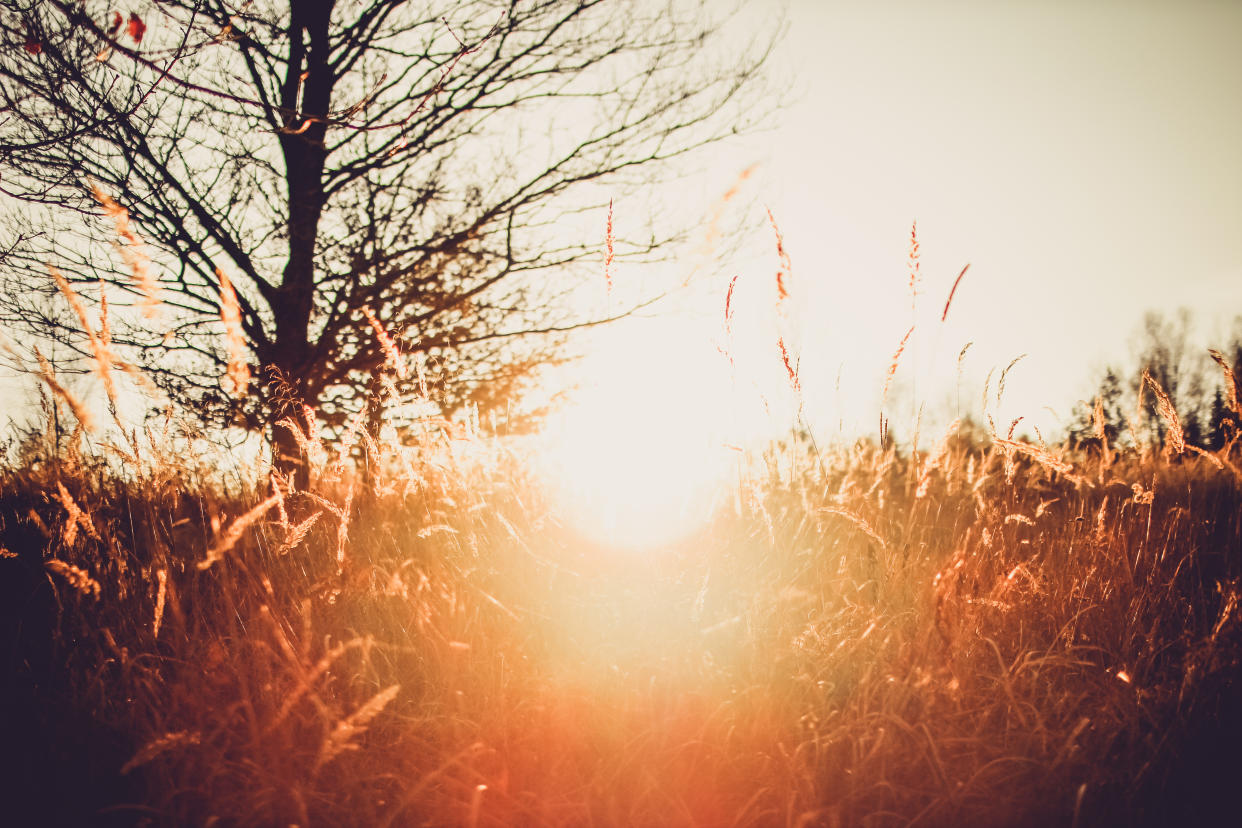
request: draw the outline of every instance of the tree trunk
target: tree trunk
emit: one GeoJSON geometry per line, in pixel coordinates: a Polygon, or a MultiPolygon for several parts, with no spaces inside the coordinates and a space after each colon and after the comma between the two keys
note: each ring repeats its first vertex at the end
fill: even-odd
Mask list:
{"type": "Polygon", "coordinates": [[[316,406],[312,397],[310,324],[315,290],[315,258],[319,224],[325,201],[323,175],[327,154],[324,140],[335,78],[330,62],[328,31],[333,5],[332,0],[292,3],[289,27],[290,53],[280,101],[285,130],[279,138],[284,160],[289,211],[287,221],[289,254],[280,284],[278,306],[274,308],[275,333],[271,365],[288,387],[273,406],[272,443],[277,467],[293,476],[294,483],[300,490],[309,484],[309,466],[294,437],[286,427],[274,425],[288,416],[305,429],[302,405],[316,406]]]}

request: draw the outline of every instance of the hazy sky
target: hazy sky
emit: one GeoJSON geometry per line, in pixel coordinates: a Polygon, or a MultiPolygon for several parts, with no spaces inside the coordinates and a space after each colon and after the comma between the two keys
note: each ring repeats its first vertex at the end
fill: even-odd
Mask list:
{"type": "MultiPolygon", "coordinates": [[[[971,340],[966,373],[979,381],[989,368],[1028,353],[1009,379],[1003,415],[1038,417],[1045,403],[1064,414],[1105,360],[1126,361],[1132,332],[1146,310],[1188,306],[1197,312],[1205,342],[1242,308],[1242,2],[846,2],[789,0],[787,29],[773,69],[795,91],[773,130],[751,145],[762,166],[752,179],[758,198],[776,213],[794,262],[796,309],[807,398],[831,394],[839,364],[846,363],[842,384],[861,400],[911,324],[905,259],[911,220],[918,220],[926,294],[914,343],[902,361],[922,376],[953,375],[958,350],[971,340]],[[948,288],[965,263],[971,264],[944,327],[937,324],[948,288]]],[[[761,19],[784,5],[753,0],[744,11],[761,19]]]]}
{"type": "MultiPolygon", "coordinates": [[[[727,263],[698,308],[702,337],[683,322],[620,330],[590,375],[616,378],[636,397],[653,376],[669,407],[721,408],[709,387],[688,382],[689,375],[723,384],[718,353],[721,306],[729,276],[737,274],[738,351],[750,349],[779,382],[781,371],[773,340],[780,334],[800,365],[807,412],[820,428],[844,418],[874,430],[883,375],[902,336],[917,321],[889,406],[895,426],[910,418],[912,392],[935,407],[957,398],[956,355],[971,340],[961,384],[962,411],[977,413],[983,377],[1027,353],[1010,376],[998,423],[1022,414],[1042,426],[1056,425],[1045,404],[1064,416],[1106,361],[1127,364],[1131,334],[1146,310],[1188,306],[1198,314],[1203,344],[1215,343],[1242,303],[1242,2],[906,2],[807,0],[743,0],[741,31],[770,27],[784,14],[785,28],[771,65],[773,90],[786,90],[789,105],[771,119],[768,130],[706,158],[705,193],[725,192],[745,168],[757,163],[737,202],[749,204],[748,252],[727,263]],[[762,207],[771,207],[792,258],[791,297],[779,314],[771,310],[776,247],[762,207]],[[906,251],[913,220],[918,220],[923,292],[913,313],[907,289],[906,251]],[[945,325],[938,322],[949,286],[967,262],[971,264],[945,325]]],[[[640,203],[622,201],[616,213],[620,230],[640,203]]],[[[619,268],[618,280],[640,276],[619,268]]],[[[709,0],[721,9],[734,0],[709,0]]]]}
{"type": "MultiPolygon", "coordinates": [[[[1190,307],[1200,320],[1200,345],[1216,344],[1242,303],[1242,2],[856,2],[752,0],[742,5],[741,33],[762,30],[787,10],[786,27],[771,65],[773,88],[788,89],[790,105],[743,145],[713,150],[704,190],[722,193],[754,162],[737,202],[747,209],[746,246],[676,318],[620,328],[587,365],[598,383],[581,410],[566,413],[568,437],[555,437],[569,487],[602,503],[635,505],[627,514],[646,515],[650,506],[629,492],[650,493],[652,478],[689,491],[716,445],[789,430],[798,400],[819,444],[830,442],[840,422],[846,436],[877,433],[884,377],[904,334],[914,326],[885,408],[895,432],[908,436],[920,402],[928,405],[923,432],[939,430],[955,412],[980,418],[983,381],[994,370],[987,412],[1003,432],[1014,417],[1052,437],[1107,363],[1133,368],[1132,335],[1147,310],[1190,307]],[[776,302],[777,245],[763,207],[772,209],[792,262],[788,300],[776,302]],[[922,290],[912,308],[907,263],[911,223],[917,219],[922,290]],[[777,345],[782,339],[800,371],[801,396],[788,388],[777,345]],[[733,336],[721,331],[725,289],[735,274],[733,336]],[[944,325],[940,320],[951,285],[965,264],[970,264],[944,325]],[[727,345],[738,366],[733,379],[712,344],[727,345]],[[1025,353],[1005,382],[1004,401],[995,402],[1001,370],[1025,353]],[[602,461],[590,450],[602,444],[625,460],[602,461]],[[957,356],[968,341],[971,346],[958,379],[957,356]]],[[[634,205],[622,201],[617,217],[622,229],[634,205]]],[[[697,210],[682,190],[686,221],[697,210]]],[[[633,275],[618,267],[619,283],[633,275]]]]}

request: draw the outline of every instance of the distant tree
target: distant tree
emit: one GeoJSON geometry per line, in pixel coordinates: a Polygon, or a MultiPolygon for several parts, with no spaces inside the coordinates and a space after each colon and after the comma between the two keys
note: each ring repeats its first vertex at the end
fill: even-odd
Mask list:
{"type": "MultiPolygon", "coordinates": [[[[1134,381],[1136,390],[1144,368],[1165,391],[1173,402],[1181,420],[1187,443],[1202,445],[1202,430],[1199,424],[1200,413],[1204,411],[1208,403],[1207,358],[1206,352],[1191,345],[1190,334],[1192,317],[1190,311],[1182,307],[1170,318],[1159,312],[1149,311],[1145,316],[1138,337],[1138,365],[1134,381]]],[[[1167,431],[1167,425],[1159,413],[1153,393],[1145,393],[1141,416],[1143,423],[1161,444],[1167,431]]]]}
{"type": "Polygon", "coordinates": [[[1069,429],[1069,434],[1072,440],[1081,444],[1087,444],[1100,440],[1096,423],[1096,400],[1099,400],[1104,439],[1111,445],[1115,445],[1121,436],[1125,425],[1125,417],[1122,410],[1122,402],[1125,396],[1125,391],[1121,378],[1116,370],[1111,366],[1106,368],[1095,396],[1091,400],[1079,402],[1074,408],[1069,429]]]}
{"type": "Polygon", "coordinates": [[[1223,389],[1218,387],[1214,392],[1211,407],[1208,431],[1206,438],[1206,447],[1214,451],[1223,447],[1237,431],[1237,422],[1236,417],[1226,404],[1226,397],[1223,389]]]}
{"type": "Polygon", "coordinates": [[[1235,409],[1242,394],[1238,384],[1239,379],[1242,375],[1242,316],[1235,319],[1231,346],[1212,355],[1221,362],[1222,383],[1214,391],[1210,414],[1207,439],[1209,448],[1217,451],[1237,436],[1239,427],[1238,415],[1235,409]]]}
{"type": "MultiPolygon", "coordinates": [[[[574,266],[599,256],[605,214],[597,191],[598,238],[558,238],[551,229],[582,207],[589,184],[652,179],[674,159],[752,125],[767,105],[758,84],[767,43],[732,43],[724,53],[719,22],[700,4],[594,0],[432,0],[405,2],[173,0],[130,5],[126,16],[97,0],[4,0],[0,51],[0,187],[12,198],[44,208],[35,239],[7,257],[0,320],[72,344],[86,357],[87,345],[33,310],[28,296],[49,284],[43,267],[54,261],[84,296],[97,302],[101,289],[139,305],[156,286],[162,296],[163,324],[114,317],[113,342],[133,350],[175,398],[215,417],[263,429],[311,404],[329,423],[342,424],[374,399],[374,377],[391,357],[380,328],[405,352],[425,356],[425,376],[400,379],[403,391],[430,380],[447,409],[487,397],[505,400],[558,352],[556,335],[599,320],[564,304],[574,266]],[[242,343],[256,387],[231,398],[221,380],[230,359],[220,334],[229,303],[220,272],[235,284],[242,343]],[[106,251],[117,232],[96,219],[100,201],[151,247],[151,280],[135,279],[132,243],[124,245],[129,264],[112,262],[106,251]],[[45,223],[77,215],[58,228],[45,223]]],[[[671,227],[627,249],[648,252],[679,236],[671,227]]],[[[284,429],[273,430],[279,455],[293,456],[297,446],[284,429]]]]}
{"type": "MultiPolygon", "coordinates": [[[[1126,438],[1128,418],[1133,415],[1144,369],[1169,395],[1180,418],[1186,441],[1194,445],[1213,449],[1222,446],[1236,427],[1235,418],[1227,403],[1228,396],[1221,382],[1221,373],[1209,358],[1207,350],[1193,344],[1191,338],[1193,320],[1189,310],[1181,309],[1172,318],[1155,311],[1146,314],[1136,336],[1136,361],[1127,374],[1108,367],[1101,379],[1095,396],[1076,405],[1069,430],[1071,438],[1085,443],[1095,438],[1095,398],[1101,399],[1106,436],[1111,444],[1126,438]]],[[[1159,413],[1151,389],[1143,389],[1143,406],[1138,412],[1138,425],[1157,442],[1163,442],[1168,426],[1159,413]]],[[[1228,346],[1221,351],[1236,373],[1242,366],[1242,318],[1238,319],[1228,346]]]]}

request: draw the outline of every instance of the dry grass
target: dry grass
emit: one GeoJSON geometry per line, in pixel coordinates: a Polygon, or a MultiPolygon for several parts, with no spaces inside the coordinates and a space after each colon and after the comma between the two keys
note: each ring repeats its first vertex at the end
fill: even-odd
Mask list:
{"type": "MultiPolygon", "coordinates": [[[[564,529],[518,461],[487,444],[488,463],[467,467],[434,458],[434,447],[380,446],[374,481],[322,468],[305,493],[259,475],[231,494],[206,471],[212,457],[191,458],[155,433],[124,477],[79,460],[8,469],[2,481],[6,587],[25,596],[8,607],[9,694],[76,725],[17,732],[6,746],[26,768],[13,778],[25,792],[50,790],[77,767],[69,756],[87,743],[93,759],[74,799],[15,799],[49,822],[83,820],[102,806],[118,824],[224,824],[723,825],[1160,825],[1179,817],[1205,819],[1230,802],[1239,765],[1231,743],[1242,731],[1234,699],[1242,649],[1239,481],[1204,457],[1115,450],[1107,458],[961,429],[953,428],[930,454],[911,456],[865,443],[831,449],[821,465],[795,456],[796,476],[756,474],[695,538],[638,562],[598,549],[564,529]]],[[[293,426],[311,453],[318,438],[311,421],[293,426]]]]}
{"type": "Polygon", "coordinates": [[[217,267],[216,275],[219,282],[220,314],[225,330],[225,338],[227,354],[226,377],[227,381],[226,386],[228,393],[237,399],[242,399],[246,396],[251,377],[246,356],[247,351],[246,340],[242,325],[241,309],[236,292],[225,272],[217,267]]]}
{"type": "Polygon", "coordinates": [[[157,319],[163,303],[163,291],[151,269],[151,262],[143,241],[133,228],[128,209],[120,205],[108,194],[92,183],[92,193],[105,216],[112,220],[116,239],[115,246],[129,270],[133,284],[142,297],[141,304],[144,316],[152,320],[157,319]]]}
{"type": "MultiPolygon", "coordinates": [[[[1232,441],[1218,452],[1186,451],[1176,411],[1161,387],[1147,376],[1169,430],[1168,451],[1153,451],[1133,418],[1131,446],[1108,445],[1097,402],[1097,447],[1054,445],[955,421],[930,453],[898,448],[886,439],[743,459],[734,492],[695,536],[635,559],[569,531],[520,458],[499,446],[435,421],[410,445],[367,432],[359,417],[335,445],[326,443],[314,410],[283,420],[311,469],[304,490],[261,462],[223,476],[221,458],[173,417],[124,432],[122,443],[89,440],[89,412],[39,357],[52,417],[63,403],[82,424],[67,438],[49,425],[0,471],[0,576],[6,709],[26,712],[2,723],[6,816],[11,824],[413,825],[988,826],[1217,824],[1233,807],[1242,719],[1236,699],[1242,668],[1242,476],[1232,441]]],[[[87,332],[100,375],[125,365],[111,353],[105,314],[96,332],[77,294],[57,281],[87,332]]],[[[363,310],[395,373],[405,360],[373,312],[363,310]]],[[[221,273],[221,319],[237,337],[237,296],[221,273]]],[[[785,302],[789,260],[776,221],[778,302],[785,302]]],[[[249,382],[236,343],[229,344],[229,378],[236,394],[249,382]]],[[[100,197],[129,249],[126,213],[100,197]]],[[[918,240],[911,228],[910,291],[918,294],[918,240]]],[[[782,338],[781,358],[795,392],[800,378],[782,338]]],[[[1229,404],[1237,412],[1234,377],[1223,359],[1229,404]]],[[[724,326],[730,334],[735,278],[726,297],[724,326]]],[[[897,346],[885,392],[913,330],[897,346]]]]}

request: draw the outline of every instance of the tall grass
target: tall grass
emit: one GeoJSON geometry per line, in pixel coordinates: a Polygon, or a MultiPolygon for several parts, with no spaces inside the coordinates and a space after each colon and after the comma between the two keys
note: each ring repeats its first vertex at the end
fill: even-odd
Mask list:
{"type": "MultiPolygon", "coordinates": [[[[1212,453],[1185,444],[1171,400],[1148,376],[1171,435],[1162,453],[1140,440],[1109,446],[1102,424],[1084,445],[1047,445],[956,420],[929,452],[900,447],[886,438],[750,457],[714,513],[693,536],[635,558],[574,533],[512,446],[430,424],[412,443],[367,432],[360,418],[335,445],[325,440],[313,409],[285,421],[310,469],[304,489],[259,460],[225,477],[221,455],[173,417],[127,429],[113,409],[114,435],[91,436],[88,410],[41,360],[47,417],[0,469],[0,601],[3,636],[3,820],[11,824],[340,825],[1068,826],[1206,824],[1228,816],[1242,771],[1238,675],[1242,674],[1242,479],[1234,441],[1212,453]],[[66,437],[68,412],[81,424],[66,437]]],[[[250,380],[241,355],[235,292],[220,273],[221,312],[230,347],[228,391],[244,395],[250,380]]],[[[112,353],[105,311],[97,331],[67,281],[57,284],[80,318],[105,383],[111,368],[136,372],[112,353]]],[[[365,313],[396,374],[405,360],[372,312],[365,313]]],[[[791,264],[777,232],[779,302],[791,264]]],[[[781,339],[781,359],[796,392],[797,368],[781,339]]],[[[912,230],[911,292],[917,294],[917,239],[912,230]]],[[[119,208],[103,202],[130,248],[119,208]]],[[[732,283],[724,310],[727,335],[734,314],[732,283]]],[[[145,286],[140,250],[134,253],[135,284],[145,286]]]]}
{"type": "MultiPolygon", "coordinates": [[[[465,460],[444,440],[411,447],[360,441],[370,472],[365,478],[319,451],[311,489],[260,472],[228,488],[209,471],[214,458],[177,451],[154,427],[127,447],[124,475],[77,445],[8,467],[0,480],[4,549],[6,700],[31,715],[8,725],[8,809],[31,824],[436,825],[1156,825],[1215,816],[1231,807],[1237,759],[1241,504],[1236,474],[1210,457],[1035,445],[981,433],[968,424],[916,456],[865,442],[826,450],[826,457],[781,457],[798,470],[793,478],[757,467],[698,535],[640,560],[598,548],[565,527],[519,459],[480,441],[465,460]]],[[[306,452],[319,436],[300,426],[306,452]]]]}

